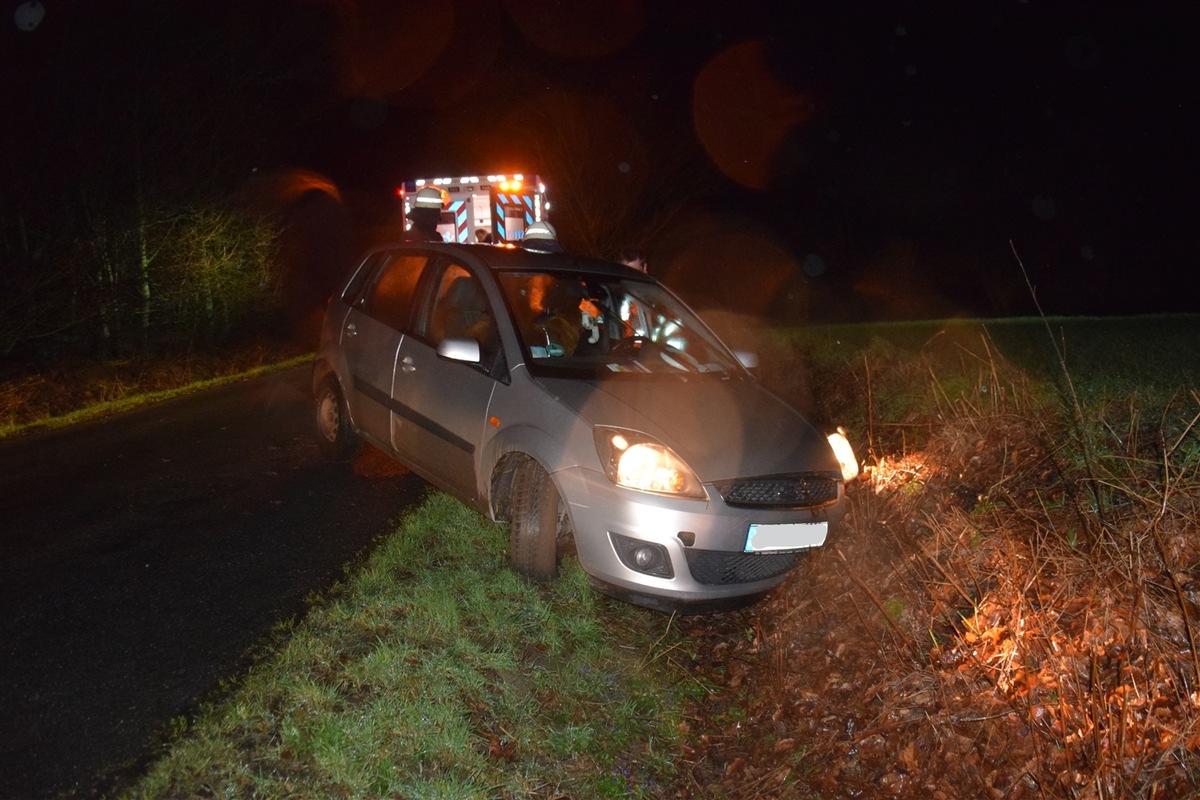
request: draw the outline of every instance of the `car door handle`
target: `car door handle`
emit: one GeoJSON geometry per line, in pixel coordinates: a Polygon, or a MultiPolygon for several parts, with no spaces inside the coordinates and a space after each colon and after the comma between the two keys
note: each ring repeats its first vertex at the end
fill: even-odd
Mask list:
{"type": "Polygon", "coordinates": [[[345,331],[347,336],[355,336],[357,332],[356,325],[352,322],[345,325],[345,331]]]}
{"type": "Polygon", "coordinates": [[[416,367],[411,357],[407,356],[401,359],[401,367],[402,371],[410,373],[416,370],[416,367]]]}

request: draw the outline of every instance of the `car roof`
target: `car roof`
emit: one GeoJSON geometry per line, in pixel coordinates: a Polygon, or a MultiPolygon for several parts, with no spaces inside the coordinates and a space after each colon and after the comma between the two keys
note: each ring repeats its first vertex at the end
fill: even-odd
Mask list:
{"type": "Polygon", "coordinates": [[[533,270],[579,272],[651,280],[639,270],[617,263],[571,253],[552,253],[527,250],[517,246],[423,242],[401,242],[374,249],[407,249],[447,253],[477,259],[483,262],[492,272],[516,272],[533,270]]]}

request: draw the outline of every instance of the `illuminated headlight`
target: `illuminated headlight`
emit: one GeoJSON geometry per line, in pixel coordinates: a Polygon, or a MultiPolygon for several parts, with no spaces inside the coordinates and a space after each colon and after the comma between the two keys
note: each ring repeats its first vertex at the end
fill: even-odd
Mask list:
{"type": "Polygon", "coordinates": [[[839,426],[835,432],[829,434],[828,440],[838,461],[844,481],[849,482],[856,478],[859,474],[859,466],[851,445],[847,439],[845,430],[839,426]]]}
{"type": "Polygon", "coordinates": [[[617,485],[642,491],[704,499],[706,495],[695,473],[666,446],[647,436],[631,431],[612,428],[596,427],[595,438],[601,463],[607,476],[617,485]]]}

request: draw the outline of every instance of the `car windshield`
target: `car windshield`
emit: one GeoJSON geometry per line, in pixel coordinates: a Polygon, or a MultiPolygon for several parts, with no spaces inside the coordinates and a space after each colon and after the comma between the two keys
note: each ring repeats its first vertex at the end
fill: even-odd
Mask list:
{"type": "Polygon", "coordinates": [[[650,280],[584,273],[514,272],[497,275],[531,368],[542,373],[581,372],[592,374],[627,374],[726,375],[741,371],[733,356],[681,302],[660,285],[650,280]]]}

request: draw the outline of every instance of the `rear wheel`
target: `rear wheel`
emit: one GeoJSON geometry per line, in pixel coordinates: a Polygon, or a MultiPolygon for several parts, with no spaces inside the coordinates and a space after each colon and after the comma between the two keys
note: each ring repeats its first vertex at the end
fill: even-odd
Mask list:
{"type": "Polygon", "coordinates": [[[510,538],[511,542],[510,563],[513,570],[537,582],[550,582],[557,576],[560,554],[570,540],[571,526],[566,506],[550,477],[536,461],[527,458],[517,469],[512,484],[510,538]]]}
{"type": "Polygon", "coordinates": [[[359,445],[359,439],[351,427],[344,397],[337,381],[333,375],[329,375],[319,384],[315,397],[315,425],[318,442],[322,455],[328,459],[347,460],[357,452],[359,445]]]}

